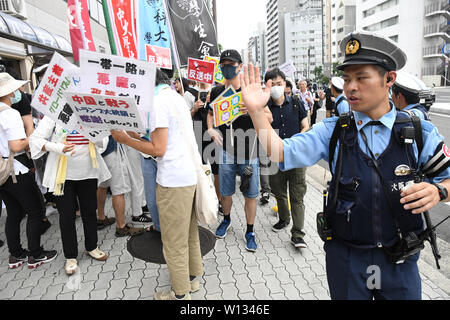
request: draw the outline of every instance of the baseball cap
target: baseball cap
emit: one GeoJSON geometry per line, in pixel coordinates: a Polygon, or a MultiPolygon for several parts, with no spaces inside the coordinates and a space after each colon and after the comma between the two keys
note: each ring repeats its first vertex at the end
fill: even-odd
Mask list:
{"type": "Polygon", "coordinates": [[[241,56],[238,51],[234,50],[225,50],[221,55],[219,64],[222,64],[223,61],[228,60],[234,62],[242,63],[242,59],[241,56]]]}

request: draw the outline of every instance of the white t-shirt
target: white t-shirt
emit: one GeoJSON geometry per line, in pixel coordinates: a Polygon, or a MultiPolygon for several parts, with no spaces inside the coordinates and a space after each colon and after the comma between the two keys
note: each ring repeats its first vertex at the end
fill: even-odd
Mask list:
{"type": "Polygon", "coordinates": [[[75,152],[74,156],[69,156],[68,160],[66,180],[78,181],[90,179],[98,179],[99,176],[98,169],[92,167],[92,162],[89,151],[89,140],[82,135],[77,132],[73,132],[66,137],[66,142],[71,143],[75,145],[75,152]]]}
{"type": "MultiPolygon", "coordinates": [[[[10,153],[8,141],[10,141],[26,139],[26,135],[24,127],[23,121],[18,111],[10,108],[0,112],[0,153],[3,158],[8,158],[10,153]]],[[[14,170],[16,175],[28,173],[28,168],[23,165],[18,161],[14,159],[14,170]]],[[[16,154],[16,156],[22,153],[22,152],[16,154]]],[[[0,103],[1,106],[6,104],[0,103]]]]}
{"type": "Polygon", "coordinates": [[[201,160],[193,129],[193,125],[191,115],[184,99],[177,93],[169,88],[162,90],[154,99],[154,104],[150,119],[151,133],[160,128],[168,128],[168,141],[165,156],[157,159],[158,168],[157,173],[157,183],[166,188],[170,187],[174,188],[192,186],[197,184],[197,178],[196,167],[192,159],[190,146],[186,146],[186,140],[180,127],[179,129],[177,118],[174,112],[178,112],[179,117],[183,124],[186,131],[188,141],[192,143],[199,161],[201,160]]]}

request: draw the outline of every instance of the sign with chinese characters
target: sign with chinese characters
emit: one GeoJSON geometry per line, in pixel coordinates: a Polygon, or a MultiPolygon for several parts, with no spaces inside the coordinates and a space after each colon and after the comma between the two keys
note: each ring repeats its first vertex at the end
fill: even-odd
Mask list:
{"type": "Polygon", "coordinates": [[[81,126],[84,127],[94,128],[100,130],[121,130],[132,131],[140,133],[145,133],[146,131],[142,124],[140,116],[134,99],[125,97],[116,97],[68,92],[65,94],[68,103],[76,115],[81,126]]]}
{"type": "Polygon", "coordinates": [[[87,0],[68,0],[68,18],[71,40],[73,51],[73,55],[74,61],[79,61],[79,49],[87,49],[91,51],[96,51],[91,30],[89,12],[87,0]]]}
{"type": "Polygon", "coordinates": [[[214,115],[214,126],[218,127],[222,125],[231,123],[243,114],[240,109],[240,104],[242,101],[242,93],[237,93],[224,99],[216,102],[212,104],[214,115]]]}
{"type": "Polygon", "coordinates": [[[155,46],[150,45],[146,45],[146,60],[152,63],[155,63],[157,67],[165,69],[172,69],[172,64],[171,53],[170,48],[166,48],[155,46]]]}
{"type": "Polygon", "coordinates": [[[215,67],[214,81],[218,83],[224,84],[225,83],[225,79],[222,73],[219,62],[220,62],[220,59],[216,57],[205,56],[204,59],[204,61],[215,62],[216,66],[215,67]]]}
{"type": "MultiPolygon", "coordinates": [[[[92,52],[84,50],[80,50],[80,64],[82,83],[82,88],[81,92],[92,94],[111,96],[130,97],[134,98],[142,119],[148,119],[148,113],[152,110],[155,81],[156,68],[155,64],[149,62],[92,52]]],[[[144,123],[144,126],[149,127],[149,124],[144,123]]]]}
{"type": "Polygon", "coordinates": [[[35,92],[31,104],[33,108],[57,122],[64,128],[70,131],[77,127],[77,121],[75,117],[72,117],[73,112],[67,103],[64,94],[67,91],[71,89],[73,83],[72,78],[73,73],[77,71],[78,68],[69,62],[61,55],[55,52],[44,76],[38,88],[35,92]]]}
{"type": "Polygon", "coordinates": [[[188,62],[188,57],[202,59],[206,56],[219,56],[219,53],[216,34],[216,29],[210,13],[204,0],[166,0],[167,4],[167,13],[170,17],[173,32],[172,36],[174,37],[181,65],[186,66],[188,62]]]}
{"type": "Polygon", "coordinates": [[[128,58],[138,58],[135,23],[135,0],[106,0],[108,10],[108,14],[104,16],[106,20],[109,15],[109,20],[114,37],[117,53],[120,56],[128,58]]]}
{"type": "Polygon", "coordinates": [[[214,62],[210,62],[196,59],[189,58],[188,63],[188,73],[187,78],[191,80],[203,83],[212,84],[214,83],[214,77],[216,65],[214,62]]]}
{"type": "Polygon", "coordinates": [[[168,50],[170,56],[170,44],[171,42],[169,25],[164,6],[163,0],[136,0],[136,21],[139,52],[139,59],[148,61],[147,57],[148,57],[147,45],[156,46],[169,49],[168,50]]]}

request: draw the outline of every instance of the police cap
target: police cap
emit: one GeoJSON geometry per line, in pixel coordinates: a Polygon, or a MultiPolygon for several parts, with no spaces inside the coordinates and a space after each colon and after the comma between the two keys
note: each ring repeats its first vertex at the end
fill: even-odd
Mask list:
{"type": "Polygon", "coordinates": [[[340,77],[333,77],[331,80],[332,85],[339,90],[342,91],[344,90],[344,80],[340,77]]]}
{"type": "Polygon", "coordinates": [[[408,73],[400,71],[401,72],[397,72],[397,78],[395,84],[397,86],[402,89],[412,93],[414,94],[418,94],[425,90],[427,90],[427,87],[423,81],[422,81],[418,78],[408,73]]]}
{"type": "Polygon", "coordinates": [[[405,66],[407,59],[406,54],[398,47],[396,43],[389,39],[366,31],[359,31],[348,34],[343,40],[340,45],[341,52],[345,54],[345,61],[337,68],[340,70],[344,70],[346,66],[355,65],[363,65],[367,64],[378,65],[389,71],[396,71],[401,69],[405,66]]]}

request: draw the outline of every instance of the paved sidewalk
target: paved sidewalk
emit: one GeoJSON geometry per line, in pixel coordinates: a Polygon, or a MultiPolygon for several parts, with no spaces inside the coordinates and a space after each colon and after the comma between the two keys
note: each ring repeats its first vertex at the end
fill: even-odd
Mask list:
{"type": "MultiPolygon", "coordinates": [[[[325,259],[322,243],[315,230],[315,214],[321,210],[322,202],[321,193],[312,180],[308,178],[308,191],[305,197],[306,211],[305,232],[308,249],[298,250],[291,245],[289,229],[279,233],[272,232],[271,227],[278,219],[271,209],[274,204],[274,199],[265,207],[258,206],[257,219],[255,230],[259,247],[257,253],[250,253],[245,250],[243,235],[245,229],[244,200],[241,194],[234,196],[234,204],[232,212],[232,226],[224,240],[217,240],[215,249],[204,257],[204,273],[201,290],[191,296],[196,300],[329,300],[329,294],[325,269],[325,259]]],[[[6,245],[0,248],[0,299],[67,300],[152,299],[156,290],[169,288],[170,284],[167,267],[143,262],[132,257],[126,249],[126,239],[114,237],[115,226],[99,232],[99,247],[111,255],[106,262],[94,261],[85,254],[81,220],[77,220],[79,239],[79,272],[70,278],[64,274],[64,260],[58,224],[58,217],[55,212],[49,218],[53,225],[42,238],[42,244],[47,249],[56,249],[59,254],[55,261],[30,271],[25,265],[16,270],[8,270],[7,260],[9,255],[6,245]]],[[[426,271],[423,275],[423,299],[449,299],[448,279],[444,279],[435,273],[433,267],[422,262],[418,265],[426,271]]],[[[5,214],[0,219],[0,238],[4,240],[4,232],[5,214]]],[[[25,227],[22,223],[22,240],[26,245],[25,227]]],[[[213,232],[219,223],[210,227],[213,232]]]]}

